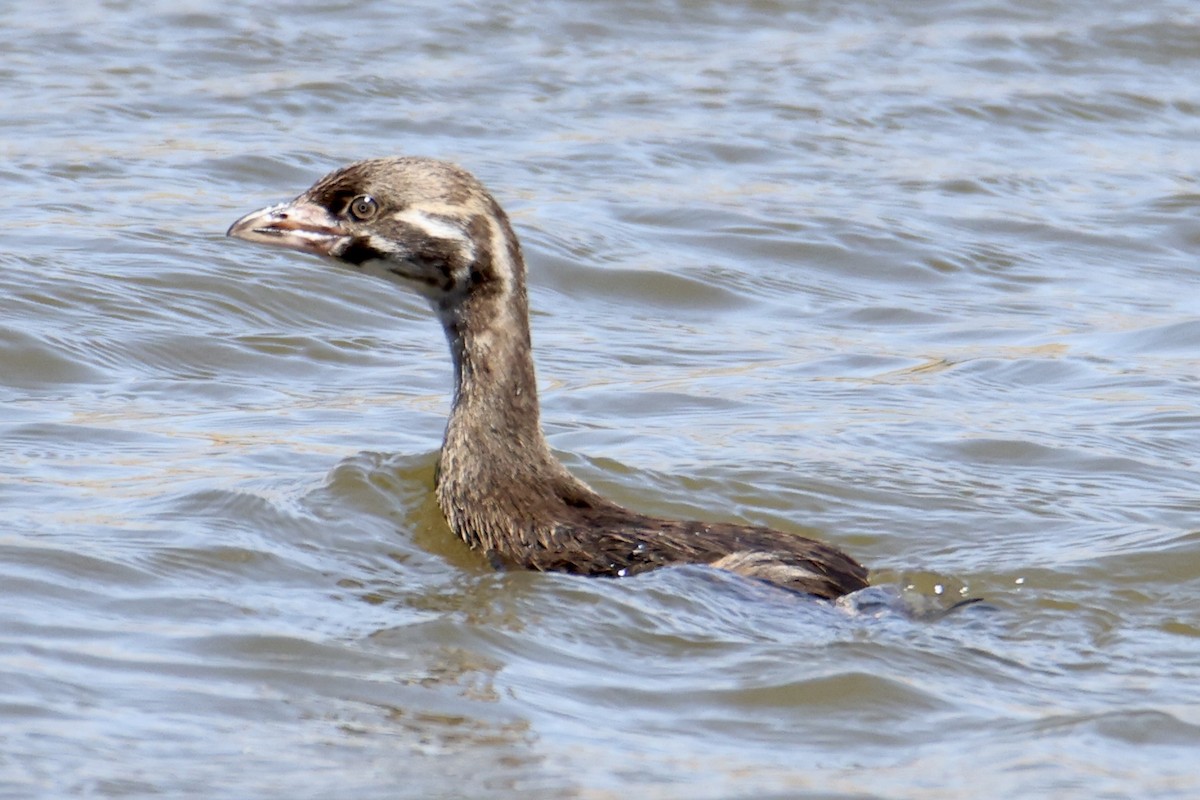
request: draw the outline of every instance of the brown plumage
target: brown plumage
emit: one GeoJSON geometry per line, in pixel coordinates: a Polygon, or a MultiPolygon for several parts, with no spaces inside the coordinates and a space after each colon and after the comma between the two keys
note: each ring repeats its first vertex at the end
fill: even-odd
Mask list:
{"type": "Polygon", "coordinates": [[[569,473],[551,453],[541,428],[531,348],[523,255],[505,213],[474,176],[451,164],[423,158],[389,158],[357,162],[331,173],[293,201],[249,214],[232,225],[228,236],[327,256],[342,265],[416,290],[428,299],[446,331],[455,367],[456,391],[439,463],[436,485],[437,500],[452,530],[472,547],[505,564],[529,569],[599,576],[627,576],[670,564],[701,563],[830,600],[867,586],[867,570],[842,551],[818,541],[764,527],[669,520],[636,513],[602,497],[569,473]]]}

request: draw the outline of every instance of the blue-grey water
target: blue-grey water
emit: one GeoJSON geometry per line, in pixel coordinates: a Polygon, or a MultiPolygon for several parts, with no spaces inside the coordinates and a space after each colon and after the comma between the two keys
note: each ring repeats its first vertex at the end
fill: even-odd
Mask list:
{"type": "Polygon", "coordinates": [[[1195,798],[1200,790],[1200,13],[1193,0],[934,0],[918,3],[852,0],[242,3],[109,1],[0,8],[0,750],[0,797],[9,798],[1195,798]],[[445,341],[420,299],[300,255],[245,246],[222,235],[236,216],[296,194],[329,169],[356,158],[400,153],[449,157],[477,173],[509,210],[527,251],[544,421],[556,452],[594,487],[644,512],[766,524],[831,540],[871,566],[880,585],[937,605],[968,595],[989,601],[933,622],[886,611],[855,615],[694,567],[618,581],[495,571],[451,537],[429,495],[451,385],[445,341]]]}

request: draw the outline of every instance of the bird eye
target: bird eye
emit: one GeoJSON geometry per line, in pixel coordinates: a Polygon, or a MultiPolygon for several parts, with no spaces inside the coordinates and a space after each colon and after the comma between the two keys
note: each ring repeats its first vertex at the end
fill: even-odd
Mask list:
{"type": "Polygon", "coordinates": [[[368,220],[374,216],[378,209],[377,201],[369,195],[360,195],[352,199],[348,207],[349,213],[356,219],[360,221],[364,221],[368,220]]]}

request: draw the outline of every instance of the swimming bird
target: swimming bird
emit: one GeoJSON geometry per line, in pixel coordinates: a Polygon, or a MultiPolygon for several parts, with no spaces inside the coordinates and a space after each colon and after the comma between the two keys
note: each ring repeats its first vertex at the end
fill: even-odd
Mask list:
{"type": "Polygon", "coordinates": [[[427,158],[395,157],[360,161],[335,170],[291,201],[253,212],[232,223],[227,236],[323,256],[349,269],[416,291],[428,300],[449,341],[456,385],[435,479],[436,499],[452,532],[499,566],[594,576],[623,577],[670,565],[702,564],[820,598],[833,599],[868,586],[868,570],[840,549],[813,539],[760,526],[665,519],[638,513],[603,497],[570,473],[553,454],[542,431],[531,346],[525,264],[517,236],[501,206],[476,178],[455,164],[427,158]]]}

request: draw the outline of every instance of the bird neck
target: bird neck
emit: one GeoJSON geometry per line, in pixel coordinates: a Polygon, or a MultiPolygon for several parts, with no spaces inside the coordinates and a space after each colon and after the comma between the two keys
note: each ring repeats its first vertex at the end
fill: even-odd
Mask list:
{"type": "Polygon", "coordinates": [[[454,364],[455,386],[453,405],[447,430],[447,445],[478,447],[479,441],[516,451],[527,457],[537,455],[544,445],[533,360],[524,286],[519,284],[494,294],[467,297],[444,322],[454,364]]]}
{"type": "Polygon", "coordinates": [[[439,504],[454,532],[474,547],[509,558],[514,545],[550,526],[564,489],[577,494],[590,494],[554,457],[542,432],[532,352],[523,265],[519,245],[503,217],[494,217],[500,235],[476,236],[475,258],[460,294],[434,303],[449,341],[455,372],[455,394],[440,458],[436,490],[439,504]]]}

